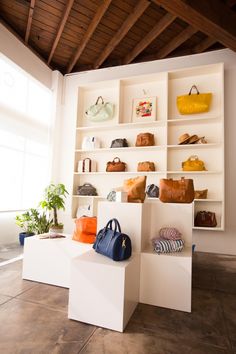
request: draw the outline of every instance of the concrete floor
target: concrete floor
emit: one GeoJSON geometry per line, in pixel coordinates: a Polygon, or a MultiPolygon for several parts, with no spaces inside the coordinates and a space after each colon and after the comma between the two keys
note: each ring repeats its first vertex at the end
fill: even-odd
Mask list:
{"type": "Polygon", "coordinates": [[[191,314],[140,304],[131,319],[123,334],[73,321],[67,319],[67,309],[68,293],[67,289],[21,280],[21,274],[22,265],[21,261],[0,267],[0,354],[54,354],[58,353],[67,354],[81,353],[86,354],[229,354],[236,353],[236,257],[196,253],[193,262],[193,305],[191,314]]]}
{"type": "Polygon", "coordinates": [[[23,255],[23,247],[18,243],[5,244],[1,245],[0,246],[0,264],[3,262],[5,262],[21,255],[23,255]]]}

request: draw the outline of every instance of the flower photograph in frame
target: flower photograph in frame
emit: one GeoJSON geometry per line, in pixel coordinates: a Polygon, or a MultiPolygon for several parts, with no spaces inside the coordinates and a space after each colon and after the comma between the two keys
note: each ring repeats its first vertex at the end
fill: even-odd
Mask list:
{"type": "Polygon", "coordinates": [[[132,121],[135,122],[146,122],[155,121],[156,119],[156,97],[143,97],[145,98],[133,99],[132,117],[132,121]]]}

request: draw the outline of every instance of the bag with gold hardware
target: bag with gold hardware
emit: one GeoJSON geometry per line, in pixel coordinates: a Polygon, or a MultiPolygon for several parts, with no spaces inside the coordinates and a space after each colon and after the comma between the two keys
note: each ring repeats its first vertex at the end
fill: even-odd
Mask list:
{"type": "Polygon", "coordinates": [[[185,171],[205,171],[206,169],[203,161],[199,160],[197,155],[191,155],[186,161],[182,162],[182,170],[185,171]]]}
{"type": "Polygon", "coordinates": [[[120,172],[125,171],[126,167],[126,163],[122,162],[118,157],[116,157],[111,161],[107,162],[106,171],[107,172],[120,172]]]}
{"type": "Polygon", "coordinates": [[[143,162],[139,162],[138,164],[137,171],[141,172],[144,171],[155,171],[155,164],[153,162],[145,161],[143,162]]]}
{"type": "Polygon", "coordinates": [[[210,104],[212,99],[212,93],[204,93],[200,94],[198,90],[196,85],[193,85],[190,90],[188,94],[189,95],[182,95],[177,97],[177,107],[179,111],[180,114],[184,115],[189,114],[193,114],[207,112],[209,111],[210,104]],[[196,94],[192,94],[192,93],[193,88],[194,89],[196,90],[196,94]]]}
{"type": "Polygon", "coordinates": [[[195,190],[194,200],[195,199],[207,199],[207,197],[208,189],[204,189],[206,190],[195,190]]]}
{"type": "Polygon", "coordinates": [[[150,133],[141,133],[137,135],[135,146],[137,147],[144,146],[153,146],[155,145],[154,140],[154,134],[150,133]]]}
{"type": "Polygon", "coordinates": [[[128,202],[139,203],[143,203],[145,199],[146,193],[145,194],[146,182],[146,176],[139,176],[141,177],[132,178],[125,180],[123,186],[124,192],[125,190],[128,194],[128,202]]]}
{"type": "Polygon", "coordinates": [[[117,219],[111,219],[104,228],[99,231],[96,237],[96,240],[93,246],[96,252],[108,257],[116,261],[122,261],[131,257],[132,251],[131,239],[128,235],[121,232],[121,228],[119,223],[117,219]]]}
{"type": "Polygon", "coordinates": [[[159,198],[162,202],[167,203],[191,203],[194,199],[194,187],[193,180],[191,179],[186,179],[182,176],[181,180],[165,179],[160,179],[159,194],[159,198]]]}

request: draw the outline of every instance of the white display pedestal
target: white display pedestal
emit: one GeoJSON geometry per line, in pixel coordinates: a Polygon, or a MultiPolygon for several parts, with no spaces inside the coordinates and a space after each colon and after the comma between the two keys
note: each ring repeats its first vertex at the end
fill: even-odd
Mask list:
{"type": "Polygon", "coordinates": [[[91,251],[73,259],[71,263],[71,284],[69,294],[69,302],[68,317],[71,319],[95,325],[122,332],[127,324],[139,301],[140,258],[140,254],[133,254],[129,260],[120,262],[116,262],[91,250],[91,251]]]}
{"type": "Polygon", "coordinates": [[[114,202],[100,201],[98,204],[98,225],[97,230],[104,228],[110,219],[115,218],[119,221],[121,228],[122,232],[126,234],[130,237],[132,244],[132,250],[135,252],[141,252],[142,234],[146,233],[147,228],[149,228],[149,203],[141,204],[143,203],[124,203],[114,202]]]}
{"type": "Polygon", "coordinates": [[[71,236],[67,235],[66,238],[50,239],[40,239],[36,236],[25,238],[24,250],[23,269],[22,277],[25,279],[45,283],[68,288],[70,283],[70,262],[72,258],[90,250],[91,250],[92,245],[73,241],[71,236]]]}
{"type": "Polygon", "coordinates": [[[157,201],[151,205],[151,212],[149,216],[150,229],[148,234],[143,235],[143,247],[141,255],[140,290],[140,302],[143,303],[182,311],[191,312],[192,270],[192,204],[178,204],[162,203],[157,201]],[[164,227],[175,227],[180,231],[185,242],[185,247],[183,251],[179,253],[163,254],[158,255],[153,249],[151,242],[152,238],[158,236],[158,231],[164,227]]]}

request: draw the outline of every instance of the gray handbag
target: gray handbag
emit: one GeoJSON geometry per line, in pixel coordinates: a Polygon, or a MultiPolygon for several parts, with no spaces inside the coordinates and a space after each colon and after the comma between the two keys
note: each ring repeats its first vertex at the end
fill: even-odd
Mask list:
{"type": "Polygon", "coordinates": [[[118,139],[114,139],[111,144],[110,148],[117,148],[124,147],[128,147],[128,143],[126,139],[124,138],[116,138],[118,139]]]}
{"type": "Polygon", "coordinates": [[[149,184],[151,185],[148,185],[146,189],[146,194],[149,196],[147,197],[158,198],[159,196],[159,188],[158,186],[154,184],[149,184]]]}
{"type": "Polygon", "coordinates": [[[92,196],[97,196],[97,193],[96,188],[89,183],[84,183],[82,186],[78,186],[77,190],[77,194],[80,195],[82,195],[87,196],[85,195],[92,196]]]}

